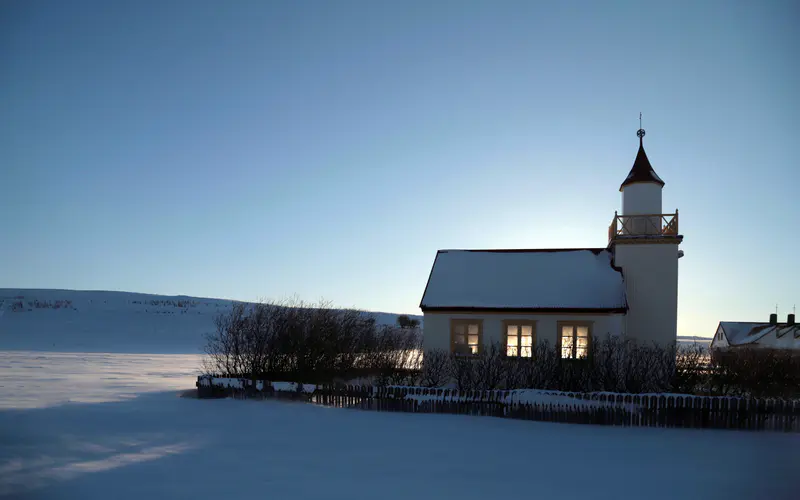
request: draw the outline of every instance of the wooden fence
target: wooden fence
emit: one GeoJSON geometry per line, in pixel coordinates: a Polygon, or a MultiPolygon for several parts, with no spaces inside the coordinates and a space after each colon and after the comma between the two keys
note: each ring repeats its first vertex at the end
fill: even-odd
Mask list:
{"type": "Polygon", "coordinates": [[[198,380],[198,397],[272,398],[298,400],[331,407],[394,412],[454,414],[498,417],[537,421],[647,427],[704,428],[800,432],[800,401],[749,398],[654,394],[577,393],[523,390],[513,391],[463,391],[413,387],[338,386],[318,386],[307,392],[274,391],[268,382],[262,383],[259,390],[244,380],[241,387],[215,387],[210,381],[203,386],[198,380]]]}

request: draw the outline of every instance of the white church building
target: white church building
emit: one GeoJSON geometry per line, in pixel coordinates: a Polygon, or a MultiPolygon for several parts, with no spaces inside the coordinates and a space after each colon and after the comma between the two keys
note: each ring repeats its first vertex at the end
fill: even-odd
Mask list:
{"type": "Polygon", "coordinates": [[[438,250],[420,305],[424,315],[424,351],[440,349],[463,355],[478,354],[489,344],[501,342],[508,356],[530,357],[535,343],[547,341],[559,348],[562,358],[579,358],[585,356],[593,339],[613,334],[643,342],[669,345],[677,341],[678,261],[682,254],[678,247],[684,237],[678,233],[678,212],[664,214],[662,208],[662,190],[665,184],[652,167],[643,148],[644,129],[638,129],[639,149],[632,168],[620,187],[622,198],[622,214],[615,213],[608,231],[608,245],[602,248],[560,249],[438,250]]]}

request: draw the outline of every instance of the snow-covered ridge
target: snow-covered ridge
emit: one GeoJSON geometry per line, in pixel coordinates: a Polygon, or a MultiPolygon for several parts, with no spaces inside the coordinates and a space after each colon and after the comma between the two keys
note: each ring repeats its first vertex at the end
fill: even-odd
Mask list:
{"type": "MultiPolygon", "coordinates": [[[[50,289],[16,289],[2,288],[0,292],[0,350],[31,350],[73,352],[172,353],[202,353],[206,335],[214,331],[213,318],[228,309],[235,301],[223,299],[194,297],[182,295],[174,296],[112,291],[85,291],[50,289]]],[[[395,324],[398,314],[378,312],[373,314],[379,324],[395,324]]],[[[411,316],[421,321],[421,316],[411,316]]]]}
{"type": "Polygon", "coordinates": [[[678,335],[677,340],[678,344],[699,344],[708,347],[712,339],[711,337],[695,336],[682,336],[678,335]]]}

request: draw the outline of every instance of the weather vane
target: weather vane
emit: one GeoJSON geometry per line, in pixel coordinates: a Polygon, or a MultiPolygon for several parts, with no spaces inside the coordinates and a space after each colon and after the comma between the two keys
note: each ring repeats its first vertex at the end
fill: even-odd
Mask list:
{"type": "Polygon", "coordinates": [[[639,139],[641,140],[645,135],[645,131],[642,127],[642,114],[640,111],[640,118],[639,116],[640,123],[640,127],[638,131],[637,132],[637,137],[641,138],[639,139]]]}

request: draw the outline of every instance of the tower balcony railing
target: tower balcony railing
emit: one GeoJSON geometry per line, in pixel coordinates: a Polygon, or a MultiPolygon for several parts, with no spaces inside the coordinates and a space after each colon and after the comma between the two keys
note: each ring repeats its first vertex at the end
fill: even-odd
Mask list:
{"type": "Polygon", "coordinates": [[[616,212],[608,231],[609,241],[617,239],[623,239],[627,237],[665,237],[678,236],[678,212],[676,209],[675,213],[667,214],[652,214],[620,215],[616,212]]]}

